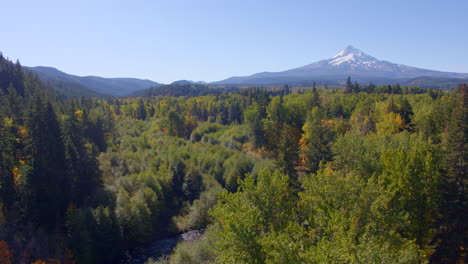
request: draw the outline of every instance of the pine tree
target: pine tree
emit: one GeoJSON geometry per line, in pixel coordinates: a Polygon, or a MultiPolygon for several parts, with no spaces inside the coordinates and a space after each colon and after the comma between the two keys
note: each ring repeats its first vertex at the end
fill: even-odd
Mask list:
{"type": "Polygon", "coordinates": [[[390,94],[391,92],[392,94],[392,89],[391,85],[387,85],[386,90],[385,92],[390,94]]]}
{"type": "Polygon", "coordinates": [[[391,86],[391,92],[394,94],[402,94],[402,90],[400,84],[398,83],[391,86]]]}
{"type": "Polygon", "coordinates": [[[414,113],[410,104],[406,98],[404,98],[398,112],[402,118],[405,122],[405,124],[408,128],[411,124],[411,118],[414,114],[414,113]]]}
{"type": "Polygon", "coordinates": [[[174,136],[180,137],[184,137],[185,133],[185,122],[183,118],[177,112],[171,111],[168,116],[169,122],[169,135],[174,136]]]}
{"type": "Polygon", "coordinates": [[[290,88],[287,84],[283,86],[281,93],[281,95],[284,95],[282,96],[290,94],[290,88]]]}
{"type": "Polygon", "coordinates": [[[354,93],[358,93],[362,90],[361,89],[358,83],[356,81],[353,86],[352,90],[354,93]]]}
{"type": "Polygon", "coordinates": [[[244,119],[250,130],[253,138],[253,144],[256,149],[266,146],[267,141],[263,130],[262,121],[266,114],[264,108],[256,102],[255,104],[250,106],[244,113],[244,119]]]}
{"type": "Polygon", "coordinates": [[[15,138],[13,120],[9,118],[2,119],[0,115],[0,201],[2,201],[7,208],[11,207],[15,199],[14,171],[15,169],[15,159],[14,155],[16,151],[15,146],[15,138]]]}
{"type": "Polygon", "coordinates": [[[301,154],[303,158],[304,164],[309,171],[313,173],[319,169],[320,162],[325,162],[331,160],[332,155],[331,150],[331,144],[333,139],[333,135],[331,131],[327,127],[322,124],[323,115],[318,107],[316,107],[308,114],[306,122],[303,128],[304,133],[301,140],[301,154]]]}
{"type": "Polygon", "coordinates": [[[79,206],[83,205],[95,191],[99,184],[98,166],[95,158],[92,152],[86,148],[85,143],[82,117],[78,116],[83,114],[81,110],[76,110],[72,107],[64,123],[64,142],[68,168],[67,169],[67,177],[71,184],[70,188],[71,198],[74,203],[79,206]]]}
{"type": "Polygon", "coordinates": [[[376,87],[373,83],[369,83],[371,84],[367,85],[365,89],[364,88],[365,92],[369,93],[373,93],[376,87]]]}
{"type": "Polygon", "coordinates": [[[310,102],[308,106],[308,109],[312,109],[314,107],[319,107],[320,105],[320,97],[316,87],[313,87],[312,92],[312,96],[310,102]]]}
{"type": "Polygon", "coordinates": [[[468,86],[462,84],[459,88],[459,95],[457,99],[457,105],[453,111],[450,122],[446,130],[446,136],[444,144],[445,148],[445,174],[442,179],[441,192],[444,202],[441,207],[441,215],[437,240],[442,242],[437,246],[435,254],[432,257],[433,263],[462,263],[466,257],[463,248],[467,247],[466,240],[466,236],[468,212],[468,199],[466,189],[468,182],[466,162],[468,159],[468,86]]]}
{"type": "Polygon", "coordinates": [[[396,104],[394,103],[393,98],[392,98],[388,104],[385,112],[388,113],[398,113],[398,108],[396,104]]]}
{"type": "Polygon", "coordinates": [[[287,110],[284,105],[282,100],[282,96],[274,97],[268,106],[267,112],[268,116],[268,120],[262,124],[265,126],[265,132],[268,137],[268,149],[277,149],[277,144],[279,140],[282,128],[284,124],[287,120],[287,110]]]}
{"type": "Polygon", "coordinates": [[[47,228],[52,228],[62,221],[69,201],[69,189],[70,185],[66,177],[67,169],[65,157],[65,151],[58,121],[54,110],[50,102],[44,104],[41,98],[37,97],[34,102],[29,115],[27,126],[30,133],[30,141],[28,147],[32,167],[27,176],[27,183],[26,190],[28,197],[28,212],[33,220],[40,225],[47,228]]]}
{"type": "Polygon", "coordinates": [[[152,117],[154,117],[155,111],[155,109],[153,105],[151,105],[149,112],[149,116],[152,117]]]}
{"type": "MultiPolygon", "coordinates": [[[[291,126],[284,124],[281,129],[280,136],[278,143],[277,156],[277,160],[276,162],[278,167],[281,171],[289,176],[291,180],[297,179],[297,172],[295,168],[296,162],[299,158],[299,148],[298,143],[300,139],[300,133],[298,130],[291,126]]],[[[294,185],[298,185],[298,182],[294,182],[294,185]]]]}
{"type": "Polygon", "coordinates": [[[354,87],[351,81],[351,77],[348,76],[347,80],[346,81],[345,93],[349,93],[353,92],[354,87]]]}
{"type": "Polygon", "coordinates": [[[147,116],[147,113],[145,108],[144,103],[142,99],[139,99],[138,102],[137,110],[136,114],[137,119],[141,120],[145,120],[147,116]]]}

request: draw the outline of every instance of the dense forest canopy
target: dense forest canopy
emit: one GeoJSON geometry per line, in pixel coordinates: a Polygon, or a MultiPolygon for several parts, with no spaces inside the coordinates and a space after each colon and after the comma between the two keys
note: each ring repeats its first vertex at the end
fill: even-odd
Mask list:
{"type": "Polygon", "coordinates": [[[66,98],[38,80],[31,72],[24,72],[19,62],[15,64],[0,56],[0,263],[133,263],[126,253],[156,238],[191,230],[205,230],[202,239],[179,243],[169,256],[157,256],[146,263],[462,263],[466,260],[467,175],[466,171],[468,123],[467,116],[468,85],[461,85],[451,92],[394,85],[359,84],[348,79],[344,90],[326,90],[315,87],[295,89],[286,86],[272,90],[257,88],[216,90],[201,85],[155,88],[132,98],[66,98]]]}

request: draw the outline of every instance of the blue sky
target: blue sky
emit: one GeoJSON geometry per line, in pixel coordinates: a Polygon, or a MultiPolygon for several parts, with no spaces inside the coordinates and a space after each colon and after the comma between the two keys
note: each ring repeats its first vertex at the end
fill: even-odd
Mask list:
{"type": "Polygon", "coordinates": [[[42,65],[55,67],[68,73],[79,75],[96,75],[106,77],[130,77],[145,78],[166,83],[182,79],[212,81],[264,71],[279,71],[301,66],[323,59],[330,58],[347,45],[352,45],[377,58],[412,66],[437,70],[468,73],[468,20],[466,16],[468,0],[425,0],[387,1],[371,0],[326,1],[224,0],[152,0],[113,1],[101,0],[59,1],[44,0],[38,1],[0,0],[0,51],[12,60],[19,59],[23,65],[32,66],[42,65]]]}

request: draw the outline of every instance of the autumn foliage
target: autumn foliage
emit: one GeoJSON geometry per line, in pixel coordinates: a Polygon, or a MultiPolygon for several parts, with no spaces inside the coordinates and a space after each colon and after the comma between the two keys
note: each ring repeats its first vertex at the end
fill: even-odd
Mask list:
{"type": "Polygon", "coordinates": [[[13,254],[9,247],[8,243],[5,241],[0,241],[0,264],[12,264],[13,254]]]}

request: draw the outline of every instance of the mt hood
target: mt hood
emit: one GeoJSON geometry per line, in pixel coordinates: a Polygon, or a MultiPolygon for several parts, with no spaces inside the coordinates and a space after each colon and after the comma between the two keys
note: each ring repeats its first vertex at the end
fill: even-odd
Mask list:
{"type": "Polygon", "coordinates": [[[412,67],[400,64],[392,63],[384,60],[380,60],[363,52],[360,50],[351,46],[347,46],[331,58],[289,70],[278,72],[263,72],[244,77],[233,77],[214,83],[222,85],[270,85],[283,84],[287,83],[292,84],[308,83],[314,81],[318,81],[330,83],[340,82],[349,76],[358,81],[372,81],[377,83],[382,82],[397,81],[401,81],[419,77],[446,78],[468,78],[468,73],[459,73],[443,72],[412,67]]]}

